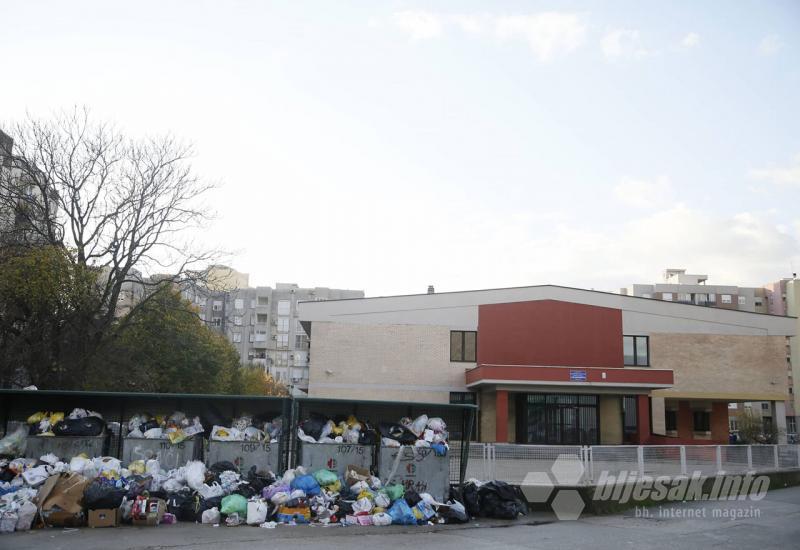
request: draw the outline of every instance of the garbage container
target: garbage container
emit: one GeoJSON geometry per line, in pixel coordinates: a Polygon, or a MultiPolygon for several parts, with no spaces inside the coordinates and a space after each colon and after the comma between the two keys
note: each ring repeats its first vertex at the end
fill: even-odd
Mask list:
{"type": "Polygon", "coordinates": [[[24,456],[30,458],[39,458],[44,455],[51,453],[64,460],[68,461],[73,457],[82,453],[91,458],[105,455],[107,450],[108,432],[95,436],[28,436],[24,456]]]}
{"type": "Polygon", "coordinates": [[[450,481],[450,456],[437,456],[432,448],[411,446],[393,447],[382,446],[379,455],[379,477],[383,483],[400,483],[407,489],[413,489],[419,493],[430,493],[437,502],[445,502],[449,495],[450,481]]]}
{"type": "Polygon", "coordinates": [[[310,472],[320,469],[329,469],[337,472],[342,478],[345,474],[348,465],[352,465],[367,469],[372,469],[374,445],[346,444],[331,444],[300,442],[300,459],[299,464],[306,468],[310,472]]]}
{"type": "Polygon", "coordinates": [[[270,443],[269,441],[221,441],[209,440],[205,458],[205,462],[208,467],[217,462],[226,461],[233,463],[243,473],[249,471],[252,466],[256,466],[257,472],[268,471],[281,476],[280,468],[281,446],[279,442],[270,443]]]}
{"type": "Polygon", "coordinates": [[[126,468],[132,461],[141,460],[158,459],[161,469],[170,470],[184,465],[189,461],[201,458],[202,438],[197,436],[173,445],[169,440],[125,437],[123,440],[122,463],[126,468]]]}

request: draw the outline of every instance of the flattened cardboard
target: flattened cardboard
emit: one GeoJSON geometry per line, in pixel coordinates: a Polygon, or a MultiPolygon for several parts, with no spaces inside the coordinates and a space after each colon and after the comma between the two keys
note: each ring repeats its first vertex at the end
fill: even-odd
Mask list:
{"type": "Polygon", "coordinates": [[[70,473],[50,476],[39,489],[37,500],[39,513],[46,525],[57,526],[79,526],[83,524],[84,518],[82,503],[84,490],[89,483],[88,479],[78,474],[70,473]]]}
{"type": "Polygon", "coordinates": [[[88,517],[88,527],[92,528],[115,527],[119,526],[121,518],[121,510],[118,508],[114,509],[104,509],[90,510],[88,517]]]}

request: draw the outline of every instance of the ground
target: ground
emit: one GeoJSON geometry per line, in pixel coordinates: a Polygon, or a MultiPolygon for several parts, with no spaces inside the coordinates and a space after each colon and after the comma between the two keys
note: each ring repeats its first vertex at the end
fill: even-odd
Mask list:
{"type": "Polygon", "coordinates": [[[559,522],[550,513],[536,512],[520,521],[479,521],[462,526],[406,527],[335,527],[283,526],[270,530],[248,527],[230,528],[183,524],[153,528],[82,529],[76,530],[50,529],[0,536],[0,548],[19,550],[35,549],[92,550],[188,549],[233,550],[251,550],[256,547],[341,549],[410,547],[423,548],[441,548],[458,550],[487,548],[552,548],[572,550],[590,545],[593,549],[650,548],[671,550],[717,546],[727,549],[797,548],[800,544],[800,487],[770,491],[764,500],[757,502],[747,501],[682,503],[649,510],[651,518],[638,517],[635,510],[620,515],[604,516],[584,516],[577,521],[559,522]],[[726,512],[757,513],[758,517],[743,518],[734,520],[714,517],[714,510],[726,512]]]}

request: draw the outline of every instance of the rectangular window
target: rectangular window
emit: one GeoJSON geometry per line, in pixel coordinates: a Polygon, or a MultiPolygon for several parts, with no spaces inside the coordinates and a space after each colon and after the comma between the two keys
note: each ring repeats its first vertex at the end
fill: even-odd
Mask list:
{"type": "Polygon", "coordinates": [[[197,304],[200,306],[205,307],[207,304],[207,299],[204,297],[198,297],[196,300],[197,304]]]}
{"type": "Polygon", "coordinates": [[[291,302],[288,300],[279,300],[278,302],[277,311],[278,315],[290,315],[291,311],[291,302]]]}
{"type": "Polygon", "coordinates": [[[770,408],[770,403],[768,402],[762,402],[761,405],[761,409],[764,410],[769,410],[770,408]]]}
{"type": "Polygon", "coordinates": [[[599,443],[599,397],[595,395],[545,394],[516,394],[514,400],[516,408],[516,443],[532,444],[573,445],[595,445],[599,443]]]}
{"type": "Polygon", "coordinates": [[[300,350],[304,350],[308,349],[309,345],[309,340],[307,335],[303,334],[297,334],[295,337],[295,349],[300,350]]]}
{"type": "Polygon", "coordinates": [[[449,397],[449,402],[452,404],[477,404],[476,393],[472,392],[450,392],[449,397]]]}
{"type": "Polygon", "coordinates": [[[237,326],[242,326],[242,316],[237,316],[239,315],[235,316],[234,317],[234,325],[237,326]]]}
{"type": "Polygon", "coordinates": [[[673,294],[671,293],[662,293],[662,299],[665,301],[672,301],[673,299],[673,294]]]}
{"type": "Polygon", "coordinates": [[[623,336],[623,345],[624,365],[629,366],[649,366],[649,336],[623,336]]]}
{"type": "Polygon", "coordinates": [[[788,416],[790,417],[786,417],[786,427],[787,433],[796,433],[796,417],[792,416],[788,416]]]}
{"type": "Polygon", "coordinates": [[[716,303],[716,294],[714,293],[709,293],[708,296],[708,302],[711,303],[716,303]]]}
{"type": "Polygon", "coordinates": [[[267,296],[258,296],[257,299],[257,305],[260,306],[266,306],[269,304],[267,296]]]}
{"type": "Polygon", "coordinates": [[[234,303],[235,305],[234,306],[236,310],[243,310],[244,308],[244,300],[242,299],[235,299],[234,303]]]}
{"type": "Polygon", "coordinates": [[[266,331],[257,331],[255,334],[255,342],[265,342],[267,336],[266,331]]]}
{"type": "Polygon", "coordinates": [[[754,301],[754,305],[757,307],[762,307],[763,305],[763,301],[762,299],[756,298],[754,301]]]}
{"type": "Polygon", "coordinates": [[[453,362],[476,362],[477,332],[473,331],[450,331],[450,360],[453,362]]]}
{"type": "Polygon", "coordinates": [[[220,311],[222,310],[223,302],[220,300],[215,300],[213,301],[212,310],[215,311],[220,311]]]}
{"type": "Polygon", "coordinates": [[[268,314],[264,314],[258,313],[260,314],[256,314],[256,322],[259,324],[266,324],[268,321],[268,314]]]}
{"type": "Polygon", "coordinates": [[[212,326],[214,326],[218,327],[222,325],[222,318],[220,317],[213,317],[212,320],[212,326]]]}
{"type": "Polygon", "coordinates": [[[721,297],[721,302],[724,304],[731,304],[732,302],[732,296],[728,294],[722,294],[721,297]]]}
{"type": "Polygon", "coordinates": [[[710,432],[710,413],[707,411],[693,411],[693,430],[696,432],[710,432]]]}
{"type": "Polygon", "coordinates": [[[241,333],[233,333],[232,338],[234,343],[240,343],[241,341],[241,337],[242,337],[241,333]]]}
{"type": "Polygon", "coordinates": [[[288,332],[289,330],[289,318],[283,317],[279,317],[278,319],[277,328],[278,332],[288,332]]]}
{"type": "Polygon", "coordinates": [[[251,299],[250,302],[250,308],[253,309],[256,307],[256,299],[251,299]]]}
{"type": "Polygon", "coordinates": [[[673,432],[677,431],[677,410],[665,410],[665,430],[669,432],[673,432]]]}
{"type": "Polygon", "coordinates": [[[744,296],[738,296],[738,305],[746,305],[746,297],[744,296]]]}
{"type": "Polygon", "coordinates": [[[693,300],[691,300],[691,295],[687,293],[678,293],[677,296],[677,301],[685,303],[689,303],[693,300]]]}
{"type": "Polygon", "coordinates": [[[280,347],[284,348],[288,347],[288,334],[278,334],[277,337],[277,346],[280,347]]]}

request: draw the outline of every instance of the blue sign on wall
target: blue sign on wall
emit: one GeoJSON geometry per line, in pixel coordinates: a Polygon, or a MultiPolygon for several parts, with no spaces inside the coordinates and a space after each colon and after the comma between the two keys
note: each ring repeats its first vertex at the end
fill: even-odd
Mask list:
{"type": "Polygon", "coordinates": [[[587,374],[585,370],[570,370],[570,381],[587,381],[587,374]]]}

